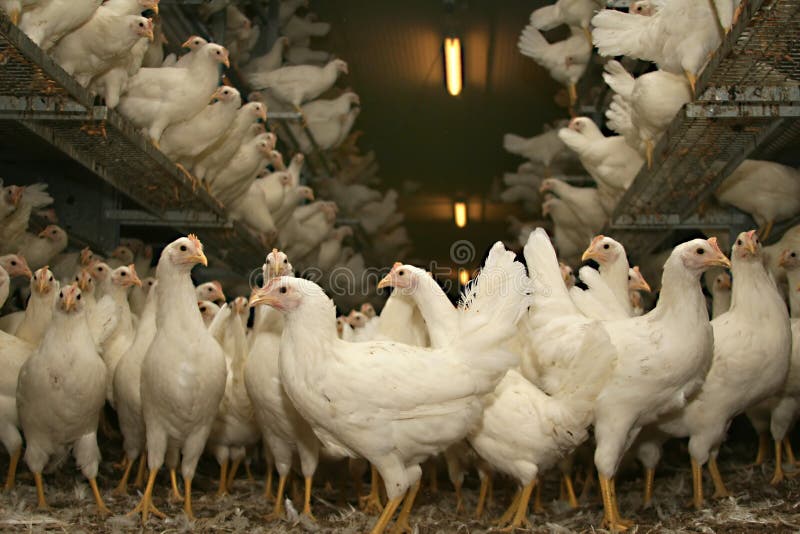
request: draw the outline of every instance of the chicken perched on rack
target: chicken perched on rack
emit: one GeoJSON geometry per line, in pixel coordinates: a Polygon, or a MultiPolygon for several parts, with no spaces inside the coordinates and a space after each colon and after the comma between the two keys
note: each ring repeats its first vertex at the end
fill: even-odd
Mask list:
{"type": "Polygon", "coordinates": [[[536,9],[530,16],[530,23],[539,30],[550,30],[562,24],[581,28],[586,36],[587,40],[591,45],[591,37],[590,22],[592,17],[598,9],[602,7],[604,3],[599,0],[556,0],[553,4],[536,9]]]}
{"type": "Polygon", "coordinates": [[[715,193],[716,198],[724,204],[731,205],[751,215],[758,226],[763,241],[771,234],[774,223],[795,217],[800,213],[800,170],[774,162],[748,159],[742,162],[736,170],[723,180],[715,193]]]}
{"type": "Polygon", "coordinates": [[[297,112],[301,112],[300,105],[317,97],[333,86],[341,73],[348,74],[348,63],[336,58],[323,67],[307,65],[283,67],[267,73],[258,73],[246,79],[249,85],[258,89],[267,89],[279,100],[294,107],[297,112]]]}
{"type": "Polygon", "coordinates": [[[164,130],[171,125],[191,118],[205,107],[217,87],[220,75],[219,68],[220,64],[229,66],[228,52],[224,47],[211,43],[198,50],[190,66],[185,69],[174,67],[140,69],[129,81],[127,88],[120,101],[119,110],[137,126],[143,129],[154,144],[158,145],[164,130]]]}
{"type": "Polygon", "coordinates": [[[49,0],[37,2],[23,11],[19,21],[19,28],[28,35],[31,40],[45,51],[49,50],[64,36],[80,27],[89,20],[101,4],[103,0],[49,0]]]}
{"type": "MultiPolygon", "coordinates": [[[[282,276],[251,295],[251,305],[266,303],[284,313],[286,322],[281,342],[280,367],[284,388],[298,410],[308,421],[327,449],[349,457],[362,456],[376,466],[384,481],[389,500],[373,530],[375,534],[383,532],[407,491],[407,497],[398,521],[399,528],[406,528],[421,474],[420,462],[466,436],[481,415],[482,407],[478,395],[491,391],[516,358],[500,347],[514,335],[516,321],[530,303],[523,266],[513,262],[508,270],[498,269],[478,280],[466,302],[458,339],[446,349],[429,350],[387,342],[348,343],[337,338],[335,308],[319,286],[307,280],[282,276]],[[380,399],[367,392],[376,383],[368,376],[380,369],[385,387],[380,399]],[[501,285],[509,290],[502,298],[490,290],[501,285]],[[447,417],[435,415],[439,409],[446,407],[447,417]],[[417,377],[412,385],[407,380],[411,374],[417,377]],[[437,427],[435,436],[428,430],[437,427]]],[[[508,253],[499,243],[494,246],[487,262],[492,263],[508,253]]]]}
{"type": "Polygon", "coordinates": [[[182,456],[181,474],[184,480],[184,511],[190,519],[194,518],[191,495],[192,481],[197,463],[202,453],[224,393],[227,373],[223,351],[207,330],[197,309],[195,290],[191,280],[191,269],[198,263],[208,265],[201,242],[193,235],[171,242],[163,251],[156,271],[158,282],[156,288],[158,329],[142,363],[141,382],[142,409],[145,422],[149,475],[144,495],[133,513],[141,512],[144,524],[151,512],[160,514],[152,503],[152,494],[156,476],[166,456],[174,458],[179,450],[182,456]]]}

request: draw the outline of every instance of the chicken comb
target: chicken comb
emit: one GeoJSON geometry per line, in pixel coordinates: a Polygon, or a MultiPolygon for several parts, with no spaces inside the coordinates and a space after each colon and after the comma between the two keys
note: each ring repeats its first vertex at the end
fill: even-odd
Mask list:
{"type": "Polygon", "coordinates": [[[187,236],[190,241],[194,244],[197,249],[202,251],[203,246],[202,245],[202,244],[196,235],[192,233],[187,236]]]}
{"type": "Polygon", "coordinates": [[[216,280],[212,280],[210,283],[216,287],[219,291],[221,293],[223,293],[223,289],[221,284],[220,282],[216,280]]]}
{"type": "Polygon", "coordinates": [[[392,269],[393,270],[397,268],[402,267],[403,264],[401,262],[397,261],[393,264],[392,269]]]}
{"type": "Polygon", "coordinates": [[[712,249],[719,253],[719,254],[723,254],[718,244],[717,240],[716,236],[712,237],[707,240],[710,245],[711,245],[712,249]]]}
{"type": "Polygon", "coordinates": [[[637,264],[637,266],[634,266],[633,269],[636,274],[641,276],[640,268],[637,264]]]}
{"type": "Polygon", "coordinates": [[[755,229],[748,231],[746,234],[748,238],[752,240],[754,235],[755,233],[756,235],[756,230],[755,229]]]}

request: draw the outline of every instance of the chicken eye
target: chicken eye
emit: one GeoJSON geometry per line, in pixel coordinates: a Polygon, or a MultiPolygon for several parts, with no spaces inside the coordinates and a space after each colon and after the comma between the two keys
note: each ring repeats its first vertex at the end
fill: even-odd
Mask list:
{"type": "Polygon", "coordinates": [[[206,309],[205,307],[201,307],[200,310],[203,313],[205,313],[206,309]]]}
{"type": "Polygon", "coordinates": [[[60,292],[59,297],[59,298],[63,298],[63,292],[60,292]]]}
{"type": "Polygon", "coordinates": [[[102,267],[98,267],[98,272],[103,272],[104,268],[102,267]]]}
{"type": "Polygon", "coordinates": [[[50,283],[51,282],[54,280],[53,276],[50,276],[49,279],[50,283]]]}
{"type": "Polygon", "coordinates": [[[401,270],[401,271],[398,272],[399,277],[400,276],[404,276],[405,272],[401,270]]]}
{"type": "Polygon", "coordinates": [[[187,247],[185,245],[181,245],[180,249],[182,252],[186,252],[187,251],[187,247]]]}
{"type": "Polygon", "coordinates": [[[610,245],[606,243],[606,244],[603,245],[603,249],[608,250],[610,247],[610,245]]]}
{"type": "Polygon", "coordinates": [[[14,260],[12,260],[11,263],[12,266],[16,266],[17,264],[18,263],[14,260]]]}
{"type": "Polygon", "coordinates": [[[281,287],[280,289],[280,293],[284,294],[287,293],[287,288],[285,287],[281,287]]]}
{"type": "Polygon", "coordinates": [[[79,300],[77,301],[81,300],[81,295],[79,294],[76,298],[76,300],[79,300]]]}
{"type": "Polygon", "coordinates": [[[703,255],[705,251],[703,248],[698,248],[696,252],[697,252],[698,255],[703,255]]]}
{"type": "Polygon", "coordinates": [[[630,281],[631,280],[631,276],[629,274],[628,276],[628,280],[630,281]]]}
{"type": "Polygon", "coordinates": [[[793,258],[794,258],[798,255],[794,252],[793,252],[789,255],[793,258]]]}
{"type": "Polygon", "coordinates": [[[288,260],[286,259],[284,259],[283,262],[284,264],[288,264],[288,260]]]}
{"type": "Polygon", "coordinates": [[[121,276],[123,277],[127,276],[127,273],[125,272],[121,272],[121,276]]]}
{"type": "Polygon", "coordinates": [[[741,239],[738,239],[737,241],[737,245],[740,246],[743,244],[741,239]]]}

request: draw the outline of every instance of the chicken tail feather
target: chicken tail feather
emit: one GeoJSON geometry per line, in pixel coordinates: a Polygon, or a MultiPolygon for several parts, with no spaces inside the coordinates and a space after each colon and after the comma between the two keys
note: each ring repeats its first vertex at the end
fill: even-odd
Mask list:
{"type": "Polygon", "coordinates": [[[536,28],[540,30],[549,30],[561,24],[561,14],[557,3],[552,5],[542,7],[533,11],[530,17],[530,23],[536,28]]]}

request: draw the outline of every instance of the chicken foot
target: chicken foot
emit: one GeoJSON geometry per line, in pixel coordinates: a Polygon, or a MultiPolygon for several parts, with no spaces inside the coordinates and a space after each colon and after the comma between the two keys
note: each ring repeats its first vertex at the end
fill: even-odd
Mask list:
{"type": "Polygon", "coordinates": [[[569,474],[564,474],[562,479],[566,493],[567,501],[572,509],[578,508],[579,504],[575,493],[571,475],[569,474]]]}
{"type": "Polygon", "coordinates": [[[220,465],[220,469],[219,484],[216,494],[217,498],[222,497],[227,494],[228,480],[228,469],[229,461],[226,457],[220,465]]]}
{"type": "Polygon", "coordinates": [[[506,525],[512,518],[518,506],[519,501],[521,497],[522,491],[521,489],[518,489],[513,498],[511,503],[508,508],[503,514],[496,522],[495,525],[500,526],[506,525]]]}
{"type": "Polygon", "coordinates": [[[383,507],[380,496],[380,489],[379,487],[381,483],[380,475],[374,465],[371,465],[371,472],[370,491],[368,495],[359,499],[359,503],[362,511],[366,514],[379,514],[383,511],[383,507]]]}
{"type": "Polygon", "coordinates": [[[280,475],[278,485],[273,511],[265,517],[265,520],[270,521],[274,521],[283,518],[284,513],[283,506],[283,501],[287,477],[286,475],[280,475]]]}
{"type": "Polygon", "coordinates": [[[191,492],[192,478],[184,478],[184,488],[185,492],[184,505],[184,512],[187,518],[191,521],[195,521],[196,517],[194,516],[192,507],[191,498],[191,492]]]}
{"type": "Polygon", "coordinates": [[[616,501],[615,484],[615,480],[613,477],[609,478],[599,475],[599,479],[604,508],[604,516],[603,525],[613,532],[624,532],[631,526],[631,522],[620,517],[616,501]]]}
{"type": "Polygon", "coordinates": [[[89,483],[96,501],[96,505],[98,510],[98,514],[103,517],[111,515],[111,511],[107,507],[104,502],[98,488],[95,478],[90,478],[89,483]]]}
{"type": "Polygon", "coordinates": [[[135,508],[126,515],[129,517],[133,516],[141,512],[142,516],[142,525],[146,524],[148,517],[150,513],[160,518],[164,519],[166,515],[156,508],[152,501],[152,494],[157,474],[157,470],[151,470],[148,477],[148,481],[142,498],[135,508]]]}
{"type": "Polygon", "coordinates": [[[313,515],[311,511],[311,493],[312,487],[313,477],[309,476],[304,478],[304,505],[303,509],[302,514],[316,522],[316,519],[313,515]]]}
{"type": "Polygon", "coordinates": [[[769,483],[774,486],[778,485],[783,482],[784,478],[784,474],[782,464],[782,440],[774,440],[775,454],[775,468],[773,477],[769,483]]]}
{"type": "Polygon", "coordinates": [[[229,471],[226,483],[226,489],[228,493],[232,492],[233,483],[235,479],[235,477],[242,462],[242,458],[237,458],[233,463],[229,471]]]}
{"type": "Polygon", "coordinates": [[[475,518],[480,520],[486,507],[487,496],[492,482],[491,477],[487,472],[481,479],[481,484],[479,494],[478,502],[476,507],[475,518]]]}
{"type": "Polygon", "coordinates": [[[267,502],[272,502],[275,498],[272,491],[273,481],[273,471],[268,465],[266,476],[264,497],[267,502]]]}
{"type": "Polygon", "coordinates": [[[691,462],[693,485],[693,499],[692,504],[696,510],[700,510],[703,506],[704,500],[703,496],[702,465],[693,458],[692,457],[691,462]]]}
{"type": "Polygon", "coordinates": [[[400,496],[388,501],[386,505],[373,528],[370,532],[370,534],[383,534],[394,513],[404,496],[400,496]]]}
{"type": "Polygon", "coordinates": [[[182,502],[184,499],[178,487],[176,470],[174,468],[170,470],[170,476],[172,492],[170,498],[177,502],[182,502]]]}
{"type": "Polygon", "coordinates": [[[129,460],[126,454],[124,461],[124,471],[122,476],[118,484],[112,493],[115,495],[122,496],[127,494],[127,486],[129,478],[134,462],[134,460],[130,459],[129,460]]]}
{"type": "Polygon", "coordinates": [[[4,486],[4,491],[11,491],[15,486],[15,481],[17,466],[22,453],[21,445],[11,456],[8,469],[6,480],[4,486]]]}
{"type": "Polygon", "coordinates": [[[37,506],[39,510],[45,510],[49,508],[45,498],[43,482],[41,473],[34,473],[34,477],[36,485],[38,501],[37,506]]]}
{"type": "Polygon", "coordinates": [[[517,500],[516,510],[513,517],[508,525],[500,530],[504,532],[511,532],[517,528],[530,525],[527,515],[528,507],[533,490],[536,485],[536,479],[534,479],[525,486],[522,489],[517,500]]]}
{"type": "Polygon", "coordinates": [[[712,454],[709,460],[708,467],[715,487],[715,491],[712,498],[725,498],[731,496],[725,485],[718,466],[716,454],[712,454]]]}
{"type": "Polygon", "coordinates": [[[454,482],[454,486],[456,498],[456,515],[460,514],[465,513],[465,508],[463,502],[462,486],[462,482],[454,482]]]}
{"type": "Polygon", "coordinates": [[[411,534],[413,530],[410,525],[408,520],[416,497],[421,486],[421,482],[417,481],[415,485],[410,488],[407,492],[399,515],[391,532],[391,534],[411,534]]]}

